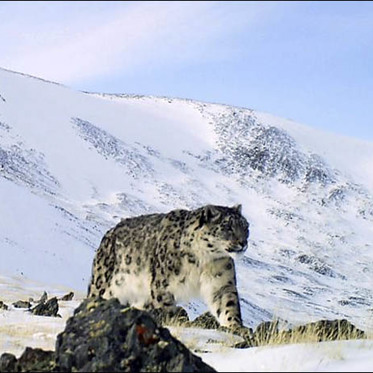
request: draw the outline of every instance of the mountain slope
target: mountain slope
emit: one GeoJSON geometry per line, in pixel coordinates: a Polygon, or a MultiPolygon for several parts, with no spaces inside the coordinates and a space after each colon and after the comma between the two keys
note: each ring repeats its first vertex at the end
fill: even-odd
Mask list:
{"type": "MultiPolygon", "coordinates": [[[[323,317],[345,317],[363,329],[372,328],[371,310],[373,303],[372,279],[373,275],[373,172],[369,165],[373,155],[373,144],[325,133],[285,120],[247,109],[180,99],[122,95],[91,94],[74,91],[66,87],[21,74],[0,70],[0,194],[2,212],[0,216],[0,272],[9,275],[19,275],[35,280],[68,286],[85,292],[89,280],[93,255],[105,231],[124,217],[153,212],[164,212],[176,208],[195,208],[208,203],[227,205],[242,203],[244,214],[252,225],[249,249],[238,266],[238,280],[245,324],[254,326],[261,321],[276,317],[295,323],[323,317]]],[[[201,302],[192,302],[187,308],[194,315],[205,309],[201,302]]]]}

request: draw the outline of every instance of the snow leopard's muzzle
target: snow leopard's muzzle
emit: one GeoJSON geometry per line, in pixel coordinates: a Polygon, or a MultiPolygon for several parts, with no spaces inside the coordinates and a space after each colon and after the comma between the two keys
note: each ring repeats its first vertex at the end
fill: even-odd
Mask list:
{"type": "Polygon", "coordinates": [[[243,245],[232,246],[234,247],[228,249],[227,251],[232,258],[233,259],[237,262],[241,260],[243,258],[244,254],[247,249],[247,243],[243,245]]]}
{"type": "Polygon", "coordinates": [[[243,243],[241,243],[239,244],[233,245],[226,250],[230,253],[243,253],[247,250],[248,244],[247,246],[247,242],[243,243]]]}

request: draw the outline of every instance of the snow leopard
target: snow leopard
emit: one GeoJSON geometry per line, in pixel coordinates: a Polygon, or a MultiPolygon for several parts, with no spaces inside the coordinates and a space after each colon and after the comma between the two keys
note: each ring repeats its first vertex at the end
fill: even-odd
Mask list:
{"type": "Polygon", "coordinates": [[[106,299],[116,297],[121,303],[142,309],[172,307],[195,298],[202,298],[221,325],[230,328],[242,327],[242,319],[238,293],[234,257],[236,253],[244,253],[247,248],[249,233],[249,223],[242,213],[242,204],[231,207],[215,205],[206,205],[194,210],[176,209],[166,213],[155,213],[122,219],[117,225],[106,232],[97,250],[93,261],[91,281],[88,287],[88,297],[100,296],[106,299]]]}

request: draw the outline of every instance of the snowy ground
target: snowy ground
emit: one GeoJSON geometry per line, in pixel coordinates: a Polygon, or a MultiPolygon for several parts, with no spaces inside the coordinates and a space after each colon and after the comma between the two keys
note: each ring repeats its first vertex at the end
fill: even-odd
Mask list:
{"type": "MultiPolygon", "coordinates": [[[[191,328],[170,327],[171,333],[210,365],[218,371],[225,372],[262,372],[275,371],[279,372],[296,371],[302,372],[331,371],[367,372],[372,371],[373,363],[373,339],[364,340],[324,342],[316,344],[312,343],[242,349],[231,348],[234,344],[241,341],[240,337],[221,332],[191,328]]],[[[0,310],[0,355],[5,352],[14,353],[18,358],[27,346],[41,348],[45,350],[54,350],[56,337],[64,328],[66,322],[85,295],[78,292],[72,301],[59,301],[61,318],[39,316],[35,316],[23,309],[17,309],[10,305],[17,300],[39,299],[43,292],[47,291],[49,297],[55,296],[60,297],[73,289],[66,288],[50,287],[16,278],[8,278],[0,276],[0,289],[1,299],[10,306],[8,310],[0,310]]]]}
{"type": "MultiPolygon", "coordinates": [[[[315,130],[299,124],[247,109],[178,99],[120,95],[88,94],[0,68],[0,172],[0,300],[8,304],[18,300],[38,299],[46,289],[49,296],[60,296],[74,289],[76,296],[73,302],[61,302],[61,319],[33,316],[21,310],[0,311],[0,352],[22,353],[25,346],[53,349],[56,334],[63,330],[65,321],[83,297],[89,282],[93,256],[105,231],[124,217],[153,212],[165,212],[175,208],[196,208],[208,203],[227,205],[242,204],[244,214],[250,223],[249,249],[237,267],[237,277],[244,322],[251,327],[276,317],[294,324],[311,322],[323,318],[344,318],[373,335],[373,167],[373,144],[315,130]]],[[[372,370],[372,342],[342,342],[241,350],[228,349],[233,341],[225,339],[224,344],[206,342],[227,336],[210,332],[190,330],[173,330],[182,340],[218,370],[248,371],[285,370],[372,370]]],[[[192,302],[188,307],[193,317],[205,310],[203,303],[192,302]]]]}
{"type": "Polygon", "coordinates": [[[73,290],[63,287],[55,288],[28,281],[21,278],[0,276],[0,299],[10,308],[7,310],[0,310],[0,353],[9,352],[19,356],[24,350],[26,346],[42,348],[48,350],[54,350],[55,336],[63,330],[67,319],[79,304],[83,294],[77,293],[72,301],[58,301],[60,307],[59,312],[62,318],[52,317],[35,316],[25,309],[20,308],[16,308],[11,304],[20,300],[27,301],[32,298],[36,301],[40,298],[44,291],[48,293],[48,298],[55,296],[59,298],[73,290]]]}
{"type": "Polygon", "coordinates": [[[371,372],[373,365],[373,340],[368,341],[359,340],[355,341],[344,341],[324,342],[317,344],[298,344],[273,347],[259,347],[241,350],[226,349],[225,351],[208,354],[199,354],[205,362],[219,371],[226,372],[324,372],[371,372]]]}

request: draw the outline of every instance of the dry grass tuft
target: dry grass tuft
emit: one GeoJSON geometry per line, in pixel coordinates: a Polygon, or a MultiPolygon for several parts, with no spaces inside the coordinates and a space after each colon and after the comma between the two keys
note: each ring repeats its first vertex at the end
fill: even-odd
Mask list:
{"type": "Polygon", "coordinates": [[[255,346],[284,344],[303,343],[312,343],[324,341],[363,339],[367,338],[366,334],[345,319],[338,319],[336,320],[321,320],[292,328],[288,330],[279,330],[277,321],[262,323],[256,329],[253,336],[253,341],[255,346]]]}

